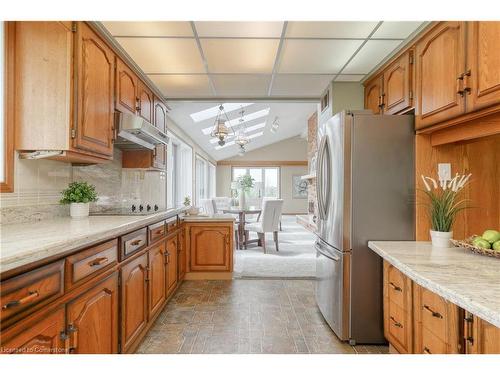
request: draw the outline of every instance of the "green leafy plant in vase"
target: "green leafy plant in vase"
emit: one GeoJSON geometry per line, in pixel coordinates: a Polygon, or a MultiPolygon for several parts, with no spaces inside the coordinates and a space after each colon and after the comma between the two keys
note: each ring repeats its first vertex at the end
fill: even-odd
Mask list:
{"type": "Polygon", "coordinates": [[[73,182],[69,184],[68,188],[61,192],[62,196],[60,203],[63,204],[70,204],[70,213],[71,217],[76,219],[88,217],[89,215],[89,206],[90,202],[95,202],[98,200],[98,196],[94,186],[84,181],[79,182],[73,182]]]}
{"type": "Polygon", "coordinates": [[[254,183],[255,179],[250,176],[251,175],[246,174],[245,175],[239,176],[236,181],[236,185],[239,191],[238,193],[239,199],[239,207],[241,208],[245,208],[246,206],[246,199],[245,195],[254,187],[254,183]]]}
{"type": "Polygon", "coordinates": [[[454,178],[450,180],[438,180],[422,175],[421,177],[425,187],[424,192],[427,196],[429,201],[427,205],[431,224],[431,228],[430,233],[433,247],[450,247],[450,241],[453,235],[452,227],[458,213],[463,210],[469,208],[466,203],[469,200],[461,198],[461,193],[463,189],[469,182],[471,175],[462,175],[456,174],[454,178]]]}

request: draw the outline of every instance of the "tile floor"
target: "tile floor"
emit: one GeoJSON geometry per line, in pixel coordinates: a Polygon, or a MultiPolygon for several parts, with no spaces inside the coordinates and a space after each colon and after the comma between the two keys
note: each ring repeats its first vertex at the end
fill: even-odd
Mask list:
{"type": "Polygon", "coordinates": [[[282,354],[307,353],[324,353],[339,354],[362,353],[387,353],[387,346],[359,346],[353,347],[339,341],[324,321],[316,306],[314,299],[314,285],[312,280],[233,280],[231,281],[185,281],[164,309],[138,349],[137,353],[270,353],[282,354]]]}

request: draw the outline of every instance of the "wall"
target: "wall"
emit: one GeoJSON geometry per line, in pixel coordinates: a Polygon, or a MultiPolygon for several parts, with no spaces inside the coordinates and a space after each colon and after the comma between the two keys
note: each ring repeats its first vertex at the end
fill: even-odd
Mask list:
{"type": "Polygon", "coordinates": [[[322,96],[327,92],[329,93],[329,105],[321,112],[319,104],[318,107],[318,123],[320,124],[325,122],[335,114],[343,110],[360,110],[364,109],[364,88],[361,83],[353,82],[331,82],[325,89],[322,96]]]}
{"type": "MultiPolygon", "coordinates": [[[[308,120],[307,158],[308,160],[308,173],[312,172],[312,168],[311,163],[312,159],[316,157],[318,145],[317,142],[317,112],[314,112],[308,120]]],[[[308,191],[308,213],[317,216],[317,203],[316,184],[317,180],[314,178],[309,180],[308,191]]]]}
{"type": "MultiPolygon", "coordinates": [[[[255,161],[276,161],[278,165],[280,161],[307,161],[307,141],[299,137],[294,137],[249,152],[240,157],[225,159],[225,161],[246,161],[250,162],[255,161]]],[[[305,166],[281,166],[280,172],[281,198],[284,200],[283,213],[288,214],[307,213],[307,199],[292,199],[292,175],[306,175],[309,167],[305,166]]],[[[217,165],[217,182],[216,186],[217,196],[230,196],[231,192],[231,165],[217,165]]]]}

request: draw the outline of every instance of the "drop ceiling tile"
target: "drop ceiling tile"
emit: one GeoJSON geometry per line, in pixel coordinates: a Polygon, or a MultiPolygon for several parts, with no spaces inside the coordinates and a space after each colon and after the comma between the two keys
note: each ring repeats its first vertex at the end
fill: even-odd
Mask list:
{"type": "Polygon", "coordinates": [[[284,40],[279,69],[279,73],[326,73],[331,74],[338,73],[355,51],[362,44],[362,40],[284,40]]]}
{"type": "Polygon", "coordinates": [[[238,96],[242,97],[255,96],[265,96],[267,93],[271,76],[269,75],[212,75],[212,79],[218,96],[238,96]]]}
{"type": "Polygon", "coordinates": [[[368,73],[400,44],[401,44],[401,41],[373,40],[369,40],[342,72],[344,74],[364,74],[368,73]]]}
{"type": "Polygon", "coordinates": [[[148,76],[167,98],[180,98],[205,97],[213,95],[210,89],[209,79],[207,75],[150,75],[148,76]]]}
{"type": "Polygon", "coordinates": [[[322,38],[366,38],[379,22],[340,21],[326,22],[316,22],[289,22],[287,26],[286,37],[313,37],[322,38]]]}
{"type": "Polygon", "coordinates": [[[103,24],[113,36],[171,36],[194,37],[190,22],[179,21],[159,22],[135,22],[112,21],[108,22],[102,22],[103,24]]]}
{"type": "Polygon", "coordinates": [[[195,26],[198,33],[199,37],[245,37],[264,38],[269,37],[280,38],[283,26],[283,22],[223,22],[201,21],[199,22],[195,22],[195,26]]]}
{"type": "Polygon", "coordinates": [[[358,82],[362,80],[365,76],[364,74],[357,75],[357,74],[344,74],[337,76],[338,77],[334,80],[337,82],[358,82]]]}
{"type": "Polygon", "coordinates": [[[196,43],[194,39],[174,39],[152,38],[115,38],[120,44],[145,73],[205,73],[204,66],[196,43]]]}
{"type": "Polygon", "coordinates": [[[334,77],[330,75],[305,75],[283,74],[279,74],[275,76],[272,89],[271,96],[290,97],[319,97],[334,77]]]}
{"type": "Polygon", "coordinates": [[[392,38],[405,39],[423,23],[422,21],[384,21],[382,24],[372,36],[372,38],[392,38]]]}
{"type": "Polygon", "coordinates": [[[279,40],[269,39],[201,39],[201,43],[208,65],[210,73],[265,73],[270,74],[272,71],[277,50],[279,44],[279,40]]]}

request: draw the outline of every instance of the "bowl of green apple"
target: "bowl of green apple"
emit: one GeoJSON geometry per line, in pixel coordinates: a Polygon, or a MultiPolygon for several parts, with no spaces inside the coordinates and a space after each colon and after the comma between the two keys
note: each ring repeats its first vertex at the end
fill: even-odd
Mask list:
{"type": "Polygon", "coordinates": [[[492,229],[486,229],[481,236],[478,235],[474,235],[469,238],[465,240],[452,240],[453,244],[458,247],[462,247],[466,248],[475,253],[479,254],[493,257],[500,258],[500,232],[496,230],[492,229]]]}

